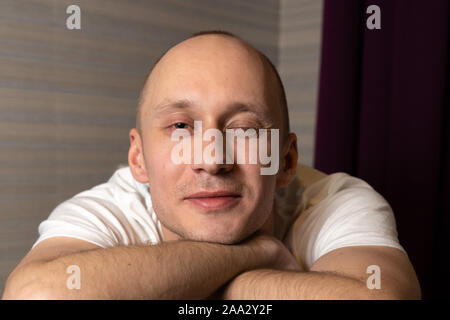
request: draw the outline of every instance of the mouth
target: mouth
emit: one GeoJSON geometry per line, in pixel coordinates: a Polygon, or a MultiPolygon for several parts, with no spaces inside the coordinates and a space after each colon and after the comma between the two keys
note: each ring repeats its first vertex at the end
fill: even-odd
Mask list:
{"type": "Polygon", "coordinates": [[[201,209],[212,210],[216,210],[229,208],[235,205],[239,202],[242,196],[238,193],[222,190],[217,191],[209,192],[199,192],[191,195],[185,198],[185,202],[186,201],[196,207],[201,209]]]}

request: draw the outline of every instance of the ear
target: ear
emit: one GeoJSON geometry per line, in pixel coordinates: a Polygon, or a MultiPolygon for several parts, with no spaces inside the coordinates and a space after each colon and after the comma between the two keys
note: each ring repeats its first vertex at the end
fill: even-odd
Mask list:
{"type": "Polygon", "coordinates": [[[128,161],[130,168],[132,174],[136,181],[141,183],[145,183],[149,182],[147,172],[145,165],[143,149],[141,136],[140,135],[136,128],[131,129],[129,134],[130,140],[130,146],[128,154],[128,161]]]}
{"type": "Polygon", "coordinates": [[[296,174],[297,169],[298,155],[297,142],[297,138],[295,133],[289,133],[288,137],[284,145],[281,153],[280,162],[280,169],[277,175],[277,179],[276,184],[277,187],[284,187],[288,185],[294,178],[296,174]]]}

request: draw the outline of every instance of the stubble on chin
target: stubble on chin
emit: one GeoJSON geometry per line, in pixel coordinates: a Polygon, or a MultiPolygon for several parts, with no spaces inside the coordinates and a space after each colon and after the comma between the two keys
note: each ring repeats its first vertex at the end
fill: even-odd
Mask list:
{"type": "Polygon", "coordinates": [[[163,231],[164,237],[164,241],[174,241],[181,240],[202,242],[219,244],[228,245],[235,245],[243,242],[249,238],[258,231],[264,227],[258,226],[251,228],[247,228],[235,231],[230,233],[218,232],[214,232],[210,231],[205,233],[192,231],[181,230],[181,228],[174,227],[166,224],[161,221],[160,220],[163,231]]]}

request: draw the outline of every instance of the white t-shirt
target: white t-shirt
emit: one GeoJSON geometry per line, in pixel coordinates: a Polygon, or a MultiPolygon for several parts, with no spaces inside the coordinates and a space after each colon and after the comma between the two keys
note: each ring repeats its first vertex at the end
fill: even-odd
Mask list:
{"type": "MultiPolygon", "coordinates": [[[[275,214],[275,236],[283,241],[299,262],[308,270],[319,257],[337,248],[361,245],[376,245],[394,247],[404,251],[398,240],[395,219],[391,208],[384,198],[364,181],[344,173],[335,173],[325,177],[306,188],[299,187],[297,178],[287,187],[278,190],[275,196],[274,206],[275,214]]],[[[148,184],[141,184],[134,179],[128,166],[121,165],[107,182],[80,193],[58,205],[51,213],[49,217],[39,225],[39,237],[33,246],[45,239],[58,236],[72,237],[90,242],[104,248],[117,246],[158,244],[164,240],[159,219],[153,209],[148,184]]]]}

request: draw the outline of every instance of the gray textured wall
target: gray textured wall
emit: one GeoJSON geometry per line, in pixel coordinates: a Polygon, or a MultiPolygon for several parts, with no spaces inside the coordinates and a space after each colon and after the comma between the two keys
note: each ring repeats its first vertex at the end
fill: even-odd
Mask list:
{"type": "MultiPolygon", "coordinates": [[[[315,54],[296,57],[299,47],[293,42],[308,40],[306,47],[315,52],[319,39],[314,39],[320,26],[316,17],[321,9],[310,1],[298,1],[258,0],[248,1],[230,0],[0,0],[0,293],[8,275],[30,248],[37,237],[37,225],[45,219],[56,205],[75,194],[107,180],[118,164],[127,162],[128,130],[134,126],[136,101],[148,69],[161,53],[193,32],[208,29],[224,29],[237,34],[265,53],[276,65],[280,65],[282,77],[285,81],[289,100],[292,126],[300,135],[300,150],[311,150],[310,132],[314,125],[312,116],[315,98],[315,83],[303,84],[303,74],[315,80],[317,69],[309,65],[317,62],[315,54]],[[67,30],[65,23],[67,16],[65,10],[70,3],[81,6],[81,30],[67,30]],[[309,22],[310,35],[301,31],[303,24],[297,24],[297,13],[309,22]],[[308,10],[302,10],[302,2],[306,2],[308,10]],[[309,68],[308,74],[297,62],[309,68]]],[[[310,158],[303,155],[302,162],[310,158]]]]}
{"type": "Polygon", "coordinates": [[[320,46],[321,40],[322,8],[323,0],[281,0],[280,7],[279,63],[278,68],[285,86],[289,108],[291,130],[297,134],[300,157],[299,162],[312,166],[314,153],[317,94],[319,75],[320,46]]]}

